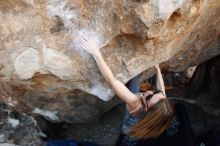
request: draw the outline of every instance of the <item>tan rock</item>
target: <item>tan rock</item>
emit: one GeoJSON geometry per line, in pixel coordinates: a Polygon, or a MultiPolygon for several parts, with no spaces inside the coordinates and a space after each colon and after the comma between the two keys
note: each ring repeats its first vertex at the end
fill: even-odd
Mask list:
{"type": "MultiPolygon", "coordinates": [[[[191,66],[197,65],[216,55],[220,54],[219,44],[220,22],[220,0],[174,0],[166,1],[162,0],[136,1],[129,1],[103,0],[97,1],[75,0],[52,0],[46,1],[2,0],[0,3],[0,44],[0,73],[2,82],[6,82],[16,88],[11,89],[15,92],[19,92],[19,97],[14,96],[13,99],[17,101],[17,108],[26,111],[33,111],[38,108],[42,111],[57,111],[57,121],[66,121],[75,122],[92,120],[91,115],[95,118],[102,113],[113,106],[110,101],[106,103],[94,98],[97,97],[105,101],[109,100],[115,95],[100,73],[95,62],[91,56],[81,49],[78,41],[80,33],[84,32],[92,39],[98,43],[104,58],[116,77],[121,81],[125,83],[133,77],[142,72],[150,68],[157,63],[164,63],[167,70],[182,71],[191,66]],[[72,108],[67,102],[73,102],[84,105],[72,108]],[[33,104],[34,99],[26,96],[32,96],[34,93],[42,97],[34,96],[38,101],[33,104]],[[93,97],[85,101],[82,96],[93,97]],[[88,115],[87,120],[83,118],[83,114],[88,115]],[[21,102],[25,104],[21,107],[18,106],[21,102]],[[74,114],[80,111],[82,114],[74,114]],[[87,110],[88,107],[94,110],[87,110]],[[51,96],[53,100],[51,104],[51,96]],[[68,117],[65,113],[69,113],[68,117]],[[93,95],[88,96],[88,93],[93,95]]],[[[155,73],[151,71],[146,78],[155,73]]]]}
{"type": "Polygon", "coordinates": [[[17,56],[14,64],[15,72],[19,77],[19,78],[24,79],[28,79],[32,78],[35,73],[39,71],[40,67],[39,62],[40,64],[40,61],[39,52],[36,50],[32,48],[29,48],[27,49],[19,55],[17,56]]]}

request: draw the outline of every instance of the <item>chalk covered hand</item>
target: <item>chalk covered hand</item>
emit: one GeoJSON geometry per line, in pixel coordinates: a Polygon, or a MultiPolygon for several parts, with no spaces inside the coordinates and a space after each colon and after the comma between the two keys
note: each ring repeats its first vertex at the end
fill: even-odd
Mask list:
{"type": "Polygon", "coordinates": [[[88,52],[90,54],[94,56],[101,54],[100,53],[100,51],[98,46],[95,41],[93,41],[89,39],[84,35],[86,34],[82,34],[81,39],[80,37],[81,48],[88,52]]]}

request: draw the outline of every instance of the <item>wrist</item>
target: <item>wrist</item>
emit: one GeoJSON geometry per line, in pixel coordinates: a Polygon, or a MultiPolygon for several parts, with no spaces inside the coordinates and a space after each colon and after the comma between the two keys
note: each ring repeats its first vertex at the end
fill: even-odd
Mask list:
{"type": "Polygon", "coordinates": [[[156,71],[160,71],[160,68],[156,68],[156,71]]]}
{"type": "Polygon", "coordinates": [[[94,53],[93,56],[95,59],[98,58],[102,57],[101,53],[100,52],[99,50],[98,52],[94,53]]]}

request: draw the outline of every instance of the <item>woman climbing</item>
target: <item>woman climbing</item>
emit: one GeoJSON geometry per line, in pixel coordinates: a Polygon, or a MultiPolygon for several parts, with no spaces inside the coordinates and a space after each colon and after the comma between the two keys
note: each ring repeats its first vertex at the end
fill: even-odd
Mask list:
{"type": "Polygon", "coordinates": [[[166,96],[164,84],[159,65],[155,65],[157,73],[157,79],[156,83],[157,91],[148,91],[144,93],[138,93],[138,86],[137,81],[138,80],[134,79],[130,82],[137,82],[129,84],[132,85],[127,88],[123,83],[117,80],[114,76],[112,72],[105,62],[97,45],[94,41],[89,40],[85,35],[82,35],[80,40],[82,48],[86,51],[93,56],[98,66],[100,71],[104,77],[106,81],[110,84],[113,89],[115,93],[126,105],[128,113],[122,127],[122,132],[126,135],[123,139],[122,143],[129,146],[137,144],[137,140],[141,138],[154,138],[160,135],[165,130],[169,127],[172,121],[173,115],[173,110],[166,96]]]}

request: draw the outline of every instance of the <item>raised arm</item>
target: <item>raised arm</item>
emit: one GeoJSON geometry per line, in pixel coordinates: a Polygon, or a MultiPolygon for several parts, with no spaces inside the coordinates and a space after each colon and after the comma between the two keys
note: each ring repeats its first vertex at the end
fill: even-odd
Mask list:
{"type": "Polygon", "coordinates": [[[117,80],[114,76],[112,72],[105,62],[102,56],[98,47],[95,42],[93,42],[85,37],[86,36],[82,35],[81,40],[81,47],[93,56],[98,66],[100,71],[104,77],[105,79],[111,86],[115,92],[117,96],[129,106],[129,108],[134,109],[136,108],[140,101],[138,97],[130,91],[129,90],[123,83],[117,80]]]}
{"type": "Polygon", "coordinates": [[[164,82],[161,72],[159,65],[158,63],[156,66],[155,64],[156,72],[157,72],[156,75],[156,86],[157,90],[161,90],[165,96],[166,98],[165,87],[164,82]]]}

